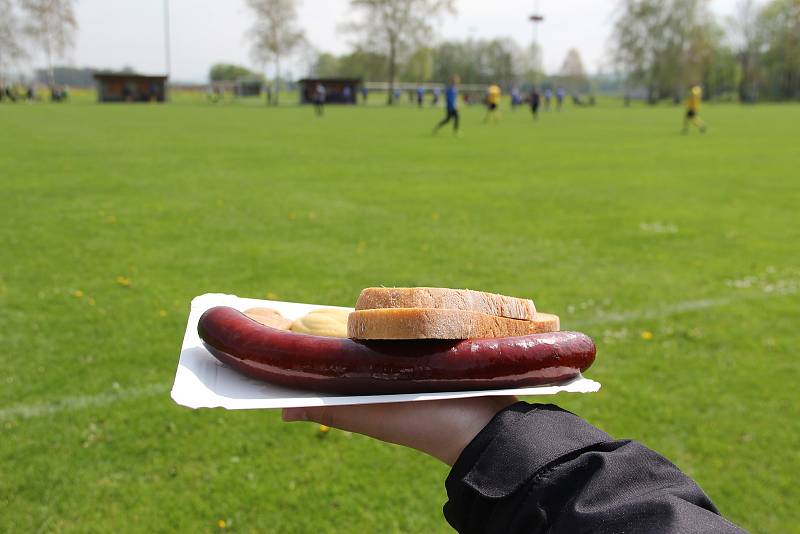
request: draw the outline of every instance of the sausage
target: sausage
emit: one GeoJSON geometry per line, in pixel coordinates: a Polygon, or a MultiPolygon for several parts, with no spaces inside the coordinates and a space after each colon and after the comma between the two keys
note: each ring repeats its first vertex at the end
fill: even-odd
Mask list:
{"type": "Polygon", "coordinates": [[[339,394],[358,395],[527,387],[562,382],[575,377],[593,363],[596,351],[593,340],[579,332],[558,332],[492,339],[358,341],[349,339],[317,336],[279,330],[260,324],[231,307],[215,307],[206,311],[199,320],[198,333],[208,351],[221,362],[251,377],[278,385],[339,394]]]}

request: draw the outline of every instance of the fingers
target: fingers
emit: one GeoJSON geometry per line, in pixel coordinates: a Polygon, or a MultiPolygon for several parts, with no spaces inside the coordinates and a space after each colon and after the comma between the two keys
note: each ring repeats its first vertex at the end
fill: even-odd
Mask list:
{"type": "Polygon", "coordinates": [[[461,451],[489,421],[499,411],[516,402],[516,397],[485,397],[431,401],[341,406],[330,406],[283,409],[282,416],[284,421],[311,421],[328,426],[358,433],[383,441],[411,447],[431,455],[451,465],[457,458],[461,451]]]}
{"type": "Polygon", "coordinates": [[[297,421],[311,421],[328,426],[345,430],[356,432],[380,439],[386,440],[388,436],[384,431],[387,427],[401,427],[408,421],[414,408],[407,403],[386,403],[382,404],[335,406],[326,406],[284,409],[282,413],[283,420],[288,422],[297,421]]]}

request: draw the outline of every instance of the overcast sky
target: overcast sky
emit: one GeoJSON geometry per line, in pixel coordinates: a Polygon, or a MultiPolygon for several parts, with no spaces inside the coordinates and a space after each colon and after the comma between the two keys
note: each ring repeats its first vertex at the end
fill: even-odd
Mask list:
{"type": "MultiPolygon", "coordinates": [[[[80,0],[75,7],[80,30],[69,62],[73,65],[117,69],[127,65],[143,73],[160,73],[165,72],[163,0],[80,0]]],[[[170,0],[172,80],[205,82],[210,65],[217,62],[230,62],[253,67],[245,34],[252,19],[242,0],[170,0]]],[[[539,28],[538,39],[543,49],[545,69],[549,72],[558,71],[568,50],[573,47],[578,48],[588,71],[595,72],[604,65],[615,1],[610,0],[540,0],[539,11],[546,18],[539,28]]],[[[533,12],[535,0],[456,0],[458,15],[445,17],[439,27],[439,39],[512,37],[522,45],[530,43],[534,34],[527,16],[533,12]]],[[[304,0],[300,5],[299,18],[308,38],[317,49],[339,54],[351,50],[351,37],[338,31],[338,27],[351,16],[347,0],[304,0]]],[[[712,9],[722,15],[732,13],[738,0],[711,0],[712,9]]],[[[305,74],[296,63],[290,67],[295,76],[305,74]]]]}

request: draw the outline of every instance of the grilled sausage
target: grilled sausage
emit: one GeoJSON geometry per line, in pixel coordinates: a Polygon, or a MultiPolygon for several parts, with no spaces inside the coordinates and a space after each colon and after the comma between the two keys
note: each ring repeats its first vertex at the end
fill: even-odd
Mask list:
{"type": "Polygon", "coordinates": [[[278,385],[341,394],[382,394],[524,387],[558,383],[575,377],[594,363],[595,347],[589,336],[576,332],[558,332],[492,339],[357,341],[349,339],[316,336],[284,331],[262,325],[230,307],[215,307],[206,311],[199,320],[198,332],[206,348],[218,360],[251,377],[278,385]]]}

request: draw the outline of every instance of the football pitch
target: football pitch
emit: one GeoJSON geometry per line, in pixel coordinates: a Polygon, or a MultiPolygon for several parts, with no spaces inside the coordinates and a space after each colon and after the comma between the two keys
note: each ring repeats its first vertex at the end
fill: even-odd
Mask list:
{"type": "Polygon", "coordinates": [[[728,518],[752,532],[793,532],[800,512],[800,412],[798,407],[800,276],[800,105],[707,105],[702,109],[710,132],[680,135],[681,107],[626,107],[610,99],[595,107],[546,112],[534,123],[526,107],[511,113],[506,106],[498,124],[483,124],[481,107],[462,109],[462,137],[430,131],[444,112],[426,107],[329,107],[320,119],[311,108],[180,102],[163,105],[34,104],[0,105],[0,393],[0,532],[450,532],[441,512],[447,467],[421,454],[339,431],[320,433],[316,424],[283,424],[277,411],[191,410],[174,405],[169,396],[191,297],[208,292],[351,307],[361,288],[374,285],[464,287],[533,298],[540,310],[560,314],[563,328],[585,331],[596,340],[599,356],[586,375],[604,385],[598,394],[557,396],[550,399],[619,438],[634,438],[665,455],[696,480],[728,518]]]}

